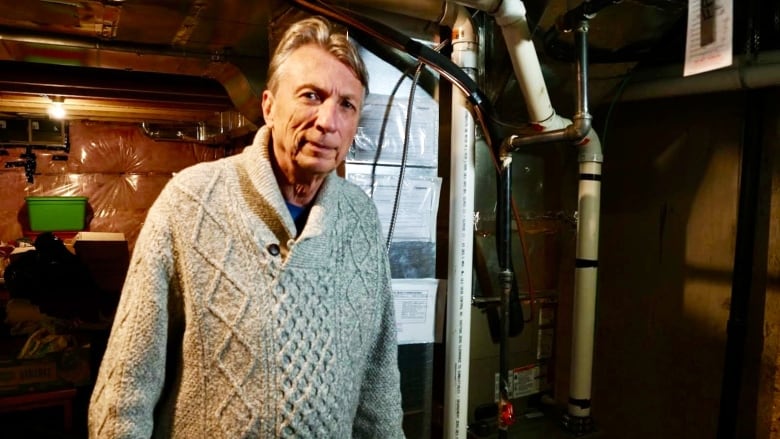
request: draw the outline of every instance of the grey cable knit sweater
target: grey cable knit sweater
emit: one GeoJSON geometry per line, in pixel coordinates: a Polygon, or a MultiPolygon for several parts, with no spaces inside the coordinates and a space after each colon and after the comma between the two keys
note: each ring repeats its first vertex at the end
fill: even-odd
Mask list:
{"type": "Polygon", "coordinates": [[[374,204],[359,188],[333,174],[323,183],[302,233],[296,238],[295,227],[273,175],[268,156],[268,129],[260,128],[253,144],[236,156],[191,167],[174,176],[150,210],[136,244],[106,352],[101,365],[89,407],[89,431],[92,438],[170,437],[191,439],[292,437],[299,438],[403,438],[400,388],[389,267],[374,204]]]}

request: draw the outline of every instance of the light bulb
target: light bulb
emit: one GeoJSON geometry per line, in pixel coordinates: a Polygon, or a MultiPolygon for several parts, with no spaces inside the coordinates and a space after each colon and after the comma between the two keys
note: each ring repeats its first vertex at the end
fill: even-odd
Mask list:
{"type": "Polygon", "coordinates": [[[60,97],[53,97],[50,105],[48,109],[48,114],[51,119],[59,120],[64,119],[66,115],[66,111],[64,107],[64,98],[60,97]]]}

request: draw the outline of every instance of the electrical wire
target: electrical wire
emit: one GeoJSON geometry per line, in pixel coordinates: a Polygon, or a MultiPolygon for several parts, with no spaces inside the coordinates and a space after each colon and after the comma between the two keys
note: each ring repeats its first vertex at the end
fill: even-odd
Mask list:
{"type": "Polygon", "coordinates": [[[377,147],[372,164],[370,190],[369,196],[373,199],[374,193],[374,187],[376,183],[376,171],[384,144],[386,130],[392,107],[392,104],[399,89],[404,80],[411,72],[412,68],[410,67],[405,70],[399,78],[390,94],[384,115],[377,142],[377,147]]]}
{"type": "MultiPolygon", "coordinates": [[[[388,253],[394,232],[395,224],[400,203],[401,192],[408,154],[408,140],[410,136],[411,118],[415,91],[422,71],[423,63],[419,62],[415,67],[415,72],[410,90],[410,94],[408,102],[403,149],[397,188],[386,244],[388,253]]],[[[408,67],[399,78],[391,92],[385,112],[377,144],[377,149],[372,164],[370,190],[370,196],[373,200],[374,191],[374,187],[376,183],[376,171],[384,143],[386,129],[393,102],[398,91],[405,78],[410,75],[412,68],[408,67]]],[[[449,43],[448,38],[434,47],[434,51],[438,52],[449,43]]]]}
{"type": "Polygon", "coordinates": [[[624,90],[632,74],[633,70],[632,70],[626,74],[620,83],[615,95],[611,101],[605,116],[605,118],[601,142],[602,144],[602,152],[606,151],[607,141],[608,129],[611,118],[612,113],[615,106],[622,96],[624,90]]]}
{"type": "Polygon", "coordinates": [[[414,97],[417,84],[423,67],[423,63],[418,63],[413,80],[411,85],[408,102],[405,126],[404,140],[403,144],[402,155],[393,209],[389,226],[387,241],[387,251],[389,252],[390,245],[393,237],[400,201],[408,154],[408,146],[410,135],[414,97]]]}

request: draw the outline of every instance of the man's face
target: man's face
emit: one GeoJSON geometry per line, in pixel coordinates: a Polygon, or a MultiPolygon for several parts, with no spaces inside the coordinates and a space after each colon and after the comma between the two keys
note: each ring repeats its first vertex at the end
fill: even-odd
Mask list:
{"type": "Polygon", "coordinates": [[[274,156],[283,173],[292,183],[303,182],[315,176],[327,174],[336,168],[344,158],[357,130],[364,91],[362,84],[351,70],[328,52],[314,45],[306,45],[295,50],[280,69],[281,80],[276,91],[264,91],[262,100],[263,116],[272,133],[274,156]]]}

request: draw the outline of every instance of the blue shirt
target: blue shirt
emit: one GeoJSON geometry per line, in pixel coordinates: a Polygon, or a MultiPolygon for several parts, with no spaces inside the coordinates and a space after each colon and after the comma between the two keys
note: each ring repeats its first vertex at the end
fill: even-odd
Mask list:
{"type": "Polygon", "coordinates": [[[308,217],[309,209],[306,207],[297,206],[286,201],[284,201],[293,219],[297,229],[297,234],[300,234],[305,224],[308,217]]]}

